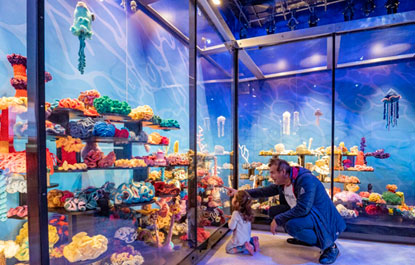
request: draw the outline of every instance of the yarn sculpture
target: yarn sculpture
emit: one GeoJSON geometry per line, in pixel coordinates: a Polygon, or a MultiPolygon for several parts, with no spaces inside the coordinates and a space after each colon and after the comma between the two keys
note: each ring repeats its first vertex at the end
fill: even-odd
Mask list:
{"type": "MultiPolygon", "coordinates": [[[[17,54],[10,54],[12,55],[7,55],[7,58],[11,65],[12,65],[14,73],[14,77],[10,80],[11,85],[16,89],[15,97],[27,97],[27,75],[26,71],[27,63],[27,58],[24,56],[17,54]]],[[[50,73],[46,72],[45,73],[45,82],[48,82],[52,80],[52,77],[50,73]]]]}
{"type": "Polygon", "coordinates": [[[1,169],[0,171],[0,221],[3,222],[7,221],[7,211],[8,213],[7,206],[7,198],[6,185],[6,177],[3,171],[1,169]]]}
{"type": "Polygon", "coordinates": [[[80,42],[80,47],[78,52],[79,60],[78,69],[82,75],[84,73],[84,69],[86,65],[85,52],[84,54],[85,44],[85,39],[87,38],[91,39],[92,35],[93,35],[91,26],[91,22],[94,21],[94,14],[90,12],[85,2],[79,1],[76,6],[74,13],[74,20],[73,24],[70,29],[73,35],[77,36],[80,42]]]}
{"type": "Polygon", "coordinates": [[[397,121],[399,117],[399,100],[401,97],[395,90],[391,89],[390,89],[382,100],[384,104],[384,109],[383,120],[386,120],[386,129],[390,129],[391,125],[392,127],[396,127],[397,125],[397,121]]]}
{"type": "Polygon", "coordinates": [[[99,98],[94,99],[94,106],[98,113],[103,114],[107,114],[111,113],[124,115],[128,115],[131,111],[131,107],[129,106],[127,102],[123,101],[113,100],[108,97],[108,96],[104,96],[99,98]]]}
{"type": "Polygon", "coordinates": [[[83,139],[91,137],[93,133],[94,129],[95,121],[91,118],[85,118],[87,119],[83,119],[76,121],[70,121],[68,125],[69,133],[72,137],[77,138],[81,138],[83,139]]]}

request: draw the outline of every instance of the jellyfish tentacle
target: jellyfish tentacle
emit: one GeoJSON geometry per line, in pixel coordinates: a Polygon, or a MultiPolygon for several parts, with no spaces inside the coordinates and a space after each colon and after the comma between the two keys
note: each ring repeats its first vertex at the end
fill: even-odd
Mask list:
{"type": "Polygon", "coordinates": [[[78,69],[81,73],[82,74],[84,74],[84,69],[86,65],[86,61],[85,52],[84,52],[86,44],[85,43],[85,36],[84,34],[80,34],[79,37],[80,42],[80,46],[78,54],[79,57],[78,62],[79,60],[78,69]]]}

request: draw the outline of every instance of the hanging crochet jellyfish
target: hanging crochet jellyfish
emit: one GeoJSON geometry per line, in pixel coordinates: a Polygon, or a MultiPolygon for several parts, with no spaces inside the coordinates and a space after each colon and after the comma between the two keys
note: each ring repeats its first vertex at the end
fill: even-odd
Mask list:
{"type": "Polygon", "coordinates": [[[283,113],[283,134],[286,135],[290,135],[290,122],[291,114],[287,111],[283,113]]]}
{"type": "Polygon", "coordinates": [[[320,126],[320,118],[323,114],[321,110],[319,109],[317,109],[314,114],[316,117],[316,125],[319,126],[320,126]]]}
{"type": "Polygon", "coordinates": [[[204,117],[206,118],[203,118],[204,124],[204,128],[207,130],[205,131],[210,131],[210,118],[208,117],[204,117]]]}
{"type": "Polygon", "coordinates": [[[85,39],[87,38],[91,39],[93,33],[92,32],[91,24],[94,19],[94,14],[90,12],[85,2],[79,1],[75,9],[74,14],[74,20],[73,24],[70,29],[72,33],[79,38],[80,44],[79,53],[78,51],[79,60],[78,69],[82,75],[84,73],[84,69],[86,65],[85,52],[84,54],[85,44],[85,39]]]}
{"type": "Polygon", "coordinates": [[[299,129],[299,113],[300,112],[296,111],[294,112],[293,113],[293,135],[296,135],[299,129]]]}
{"type": "Polygon", "coordinates": [[[386,129],[390,129],[391,125],[393,127],[397,126],[397,121],[399,117],[399,100],[401,97],[395,90],[391,89],[390,89],[382,100],[383,103],[384,101],[384,110],[383,119],[386,120],[386,129]]]}
{"type": "Polygon", "coordinates": [[[218,138],[223,137],[224,137],[224,129],[226,118],[224,116],[220,116],[217,118],[218,134],[218,138]]]}

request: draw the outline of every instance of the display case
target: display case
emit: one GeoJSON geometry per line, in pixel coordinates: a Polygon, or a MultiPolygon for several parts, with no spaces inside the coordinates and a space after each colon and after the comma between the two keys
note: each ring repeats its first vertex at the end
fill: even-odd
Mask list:
{"type": "MultiPolygon", "coordinates": [[[[288,33],[238,40],[237,45],[241,52],[245,51],[252,61],[240,57],[239,66],[248,68],[255,77],[241,78],[238,83],[239,146],[240,150],[238,186],[241,190],[264,186],[270,184],[267,163],[272,156],[280,157],[295,165],[307,168],[322,182],[340,214],[344,217],[348,227],[341,236],[386,241],[413,242],[414,230],[413,178],[410,142],[413,132],[411,118],[415,107],[407,91],[412,89],[410,72],[413,65],[413,46],[409,36],[414,24],[413,11],[380,18],[341,23],[288,33]]],[[[278,197],[260,200],[253,205],[257,215],[256,224],[269,223],[270,208],[279,204],[278,197]]]]}
{"type": "Polygon", "coordinates": [[[21,1],[16,5],[0,4],[1,9],[8,12],[1,19],[0,50],[4,67],[0,69],[2,100],[1,131],[2,207],[0,264],[124,264],[128,262],[136,264],[193,264],[227,232],[226,224],[230,211],[229,199],[224,189],[233,173],[233,102],[231,96],[233,81],[224,85],[214,82],[225,75],[230,78],[232,74],[232,50],[224,49],[221,55],[210,56],[206,51],[213,45],[224,44],[201,8],[191,1],[72,1],[21,1]],[[207,103],[213,97],[222,108],[213,110],[207,103]],[[226,99],[219,97],[223,93],[227,94],[226,99]]]}

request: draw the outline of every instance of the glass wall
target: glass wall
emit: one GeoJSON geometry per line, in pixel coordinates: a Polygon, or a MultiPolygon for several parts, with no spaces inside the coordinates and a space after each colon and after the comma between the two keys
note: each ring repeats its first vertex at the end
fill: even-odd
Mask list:
{"type": "MultiPolygon", "coordinates": [[[[47,112],[47,147],[56,159],[56,168],[50,178],[56,185],[48,191],[50,264],[91,264],[95,262],[102,264],[177,264],[189,254],[187,214],[189,127],[189,78],[188,74],[189,56],[188,46],[166,29],[163,18],[156,22],[145,5],[134,6],[133,2],[127,1],[120,5],[118,1],[46,1],[45,12],[45,65],[53,78],[46,90],[47,112]]],[[[179,17],[179,10],[171,9],[164,16],[179,17]]]]}
{"type": "MultiPolygon", "coordinates": [[[[327,69],[327,45],[328,39],[322,38],[250,50],[248,52],[263,74],[270,77],[264,80],[256,81],[245,81],[242,77],[239,86],[239,141],[240,155],[239,159],[240,173],[239,188],[248,189],[270,185],[268,161],[273,155],[286,160],[292,165],[309,168],[324,184],[330,194],[330,163],[331,127],[331,107],[332,103],[331,90],[331,71],[327,69]]],[[[260,200],[253,205],[258,217],[267,217],[280,202],[275,198],[271,198],[267,200],[260,200]]]]}
{"type": "Polygon", "coordinates": [[[202,9],[197,9],[197,31],[196,35],[198,47],[197,68],[197,167],[198,204],[197,213],[198,218],[197,239],[199,244],[208,244],[209,237],[220,231],[222,227],[226,224],[231,213],[229,196],[223,186],[230,187],[233,171],[232,157],[234,129],[233,125],[231,92],[232,86],[232,54],[228,51],[210,55],[205,52],[206,49],[224,42],[216,32],[202,9]]]}
{"type": "Polygon", "coordinates": [[[14,264],[28,260],[29,237],[28,232],[28,207],[27,193],[28,189],[26,159],[26,145],[31,134],[28,129],[28,123],[31,118],[28,114],[33,112],[34,106],[27,107],[27,70],[26,21],[26,1],[18,0],[12,6],[6,1],[0,1],[0,8],[4,13],[0,18],[0,110],[1,114],[0,123],[0,228],[0,248],[5,251],[0,252],[0,262],[4,264],[14,264]]]}
{"type": "Polygon", "coordinates": [[[334,200],[340,213],[347,219],[348,231],[355,232],[410,237],[414,237],[415,215],[413,206],[415,202],[415,184],[413,159],[415,150],[411,145],[415,132],[414,116],[415,108],[413,90],[414,77],[412,73],[415,65],[413,59],[404,59],[413,57],[414,50],[411,39],[411,33],[414,29],[414,24],[386,29],[340,35],[341,40],[338,69],[336,73],[336,121],[335,125],[336,145],[343,142],[342,163],[335,177],[335,182],[339,182],[340,189],[335,192],[334,200]],[[359,44],[357,49],[356,44],[358,39],[359,44]]]}
{"type": "MultiPolygon", "coordinates": [[[[270,157],[276,155],[292,164],[306,167],[323,183],[329,195],[333,195],[336,208],[348,224],[346,232],[374,235],[375,239],[382,240],[391,235],[404,241],[411,241],[414,235],[414,190],[415,185],[413,161],[414,151],[411,147],[414,131],[413,116],[415,107],[412,97],[414,47],[411,43],[411,32],[415,29],[413,24],[365,31],[336,35],[334,50],[332,37],[314,39],[264,47],[258,42],[258,46],[245,49],[265,77],[262,81],[242,77],[239,83],[239,169],[239,189],[248,189],[270,184],[267,163],[270,157]],[[335,101],[334,125],[332,121],[332,104],[333,96],[335,101]],[[332,126],[334,126],[334,151],[331,147],[332,126]],[[333,64],[333,57],[336,63],[335,80],[331,69],[333,64]],[[333,157],[334,174],[331,178],[331,157],[333,157]],[[331,94],[334,82],[335,95],[331,94]]],[[[259,200],[254,206],[258,216],[268,218],[279,203],[278,199],[271,198],[267,200],[259,200]]]]}

